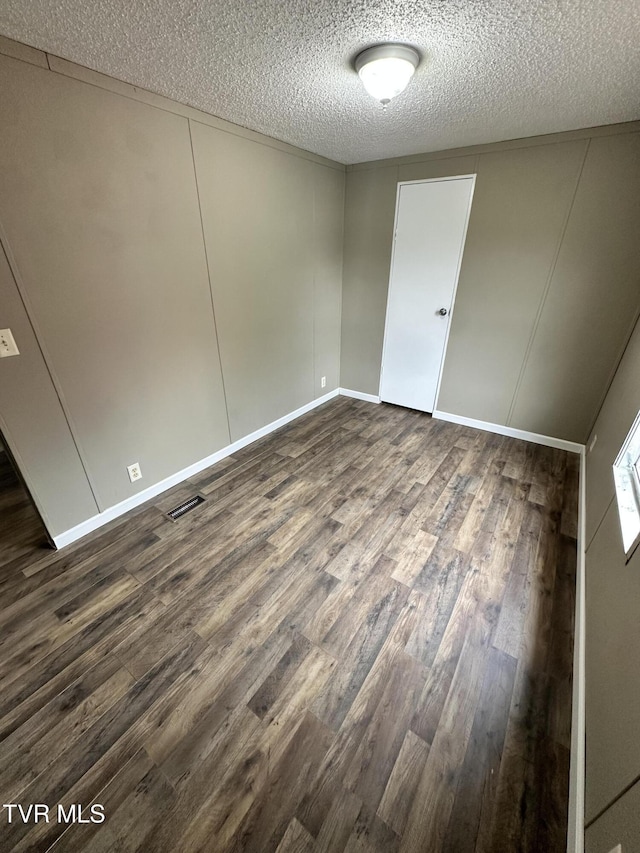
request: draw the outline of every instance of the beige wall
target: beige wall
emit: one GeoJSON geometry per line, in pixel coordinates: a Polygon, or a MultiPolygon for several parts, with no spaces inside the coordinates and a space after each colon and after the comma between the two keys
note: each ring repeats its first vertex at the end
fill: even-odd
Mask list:
{"type": "Polygon", "coordinates": [[[17,463],[49,531],[55,533],[68,529],[85,518],[95,515],[98,509],[57,395],[4,253],[0,245],[0,316],[3,328],[11,328],[21,355],[2,359],[0,363],[0,429],[17,463]]]}
{"type": "Polygon", "coordinates": [[[341,266],[343,191],[344,176],[340,172],[249,141],[237,139],[194,121],[192,136],[222,360],[232,441],[242,437],[324,393],[320,386],[320,376],[327,376],[327,390],[338,386],[340,310],[341,266]]]}
{"type": "Polygon", "coordinates": [[[379,383],[397,182],[476,172],[477,180],[438,405],[439,410],[583,443],[591,426],[640,306],[640,242],[635,238],[640,225],[640,136],[638,124],[587,132],[462,150],[367,164],[347,168],[341,385],[377,395],[379,383]]]}
{"type": "Polygon", "coordinates": [[[638,791],[630,792],[617,805],[609,806],[640,774],[640,681],[637,676],[640,652],[640,550],[625,564],[612,473],[612,465],[640,408],[640,322],[634,331],[589,438],[589,444],[597,437],[593,450],[587,453],[586,574],[586,726],[587,742],[586,817],[588,822],[607,809],[587,832],[588,850],[606,853],[623,838],[638,838],[637,806],[638,791]]]}
{"type": "Polygon", "coordinates": [[[588,440],[588,446],[594,445],[587,455],[588,482],[586,510],[586,544],[589,546],[615,494],[612,466],[640,408],[640,322],[638,322],[630,339],[588,440]]]}
{"type": "MultiPolygon", "coordinates": [[[[17,320],[2,301],[6,325],[29,328],[42,365],[20,360],[22,395],[3,395],[0,411],[15,454],[30,463],[51,532],[55,534],[132,495],[339,385],[375,394],[378,388],[397,181],[477,172],[477,184],[439,406],[451,412],[578,440],[585,438],[638,309],[639,221],[640,134],[634,125],[349,167],[345,201],[344,167],[61,60],[2,39],[0,47],[0,93],[4,132],[0,146],[0,222],[11,263],[2,280],[25,316],[17,320]],[[48,442],[66,444],[56,476],[46,461],[48,442]],[[37,419],[29,404],[45,392],[54,415],[37,419]],[[130,485],[125,468],[140,461],[144,479],[130,485]],[[344,214],[344,285],[341,277],[344,214]]],[[[0,383],[17,368],[4,360],[0,383]]]]}
{"type": "Polygon", "coordinates": [[[636,853],[640,848],[640,783],[636,783],[633,787],[620,798],[603,816],[586,830],[586,853],[610,853],[615,849],[617,844],[621,844],[623,853],[636,853]]]}
{"type": "MultiPolygon", "coordinates": [[[[54,535],[92,516],[103,511],[338,386],[344,168],[51,57],[52,72],[37,51],[26,54],[26,62],[0,55],[0,109],[4,120],[0,151],[0,218],[15,278],[22,295],[44,359],[39,381],[35,364],[21,357],[0,363],[0,383],[14,360],[21,365],[22,398],[2,396],[0,413],[6,424],[20,423],[20,429],[10,428],[12,448],[21,459],[37,444],[38,496],[54,535]],[[54,425],[26,411],[41,396],[47,365],[50,407],[58,406],[58,422],[70,455],[55,463],[68,479],[63,490],[44,461],[55,445],[54,425]],[[125,467],[139,461],[144,478],[131,485],[125,467]]],[[[6,326],[18,323],[7,314],[6,326]]]]}

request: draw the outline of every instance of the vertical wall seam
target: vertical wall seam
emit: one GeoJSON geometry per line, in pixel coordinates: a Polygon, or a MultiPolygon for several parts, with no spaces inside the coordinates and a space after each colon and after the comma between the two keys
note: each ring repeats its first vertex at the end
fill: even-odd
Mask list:
{"type": "MultiPolygon", "coordinates": [[[[593,532],[588,541],[586,539],[586,529],[585,532],[584,551],[586,555],[591,545],[595,539],[613,503],[618,501],[614,489],[614,492],[606,505],[606,507],[597,523],[593,532]]],[[[586,449],[585,456],[585,461],[588,451],[586,449]]],[[[586,467],[586,460],[585,465],[586,467]]]]}
{"type": "Polygon", "coordinates": [[[591,142],[591,137],[586,142],[583,158],[577,176],[575,187],[570,201],[557,245],[536,314],[514,390],[505,425],[511,425],[515,408],[537,332],[551,286],[566,233],[575,202],[591,142]]]}
{"type": "MultiPolygon", "coordinates": [[[[636,775],[630,782],[609,801],[595,815],[585,822],[585,830],[587,830],[593,825],[613,806],[635,786],[640,780],[640,775],[636,775]]],[[[614,848],[613,852],[618,848],[614,848]]]]}
{"type": "Polygon", "coordinates": [[[377,388],[370,392],[379,397],[381,396],[383,371],[384,367],[385,343],[387,324],[387,316],[389,308],[389,301],[391,281],[394,259],[397,223],[399,204],[400,164],[396,164],[395,169],[394,211],[387,271],[381,346],[378,365],[378,381],[377,388]]]}
{"type": "Polygon", "coordinates": [[[312,175],[312,236],[313,258],[312,301],[312,375],[311,400],[316,399],[316,388],[316,379],[319,373],[316,361],[317,307],[316,289],[317,285],[318,249],[316,209],[317,197],[316,175],[314,171],[312,175]]]}
{"type": "Polygon", "coordinates": [[[88,463],[62,390],[61,385],[55,373],[51,360],[45,347],[35,319],[35,315],[30,306],[16,260],[12,253],[4,227],[0,221],[0,247],[4,254],[15,283],[17,291],[36,342],[60,405],[89,487],[98,512],[102,512],[99,496],[99,491],[90,474],[88,463]]]}
{"type": "Polygon", "coordinates": [[[610,372],[597,406],[586,436],[588,438],[591,434],[594,428],[613,382],[629,345],[632,337],[640,321],[640,305],[635,313],[628,332],[614,362],[614,366],[610,372]]]}
{"type": "Polygon", "coordinates": [[[219,337],[217,331],[217,326],[211,274],[203,217],[196,165],[191,126],[191,120],[187,118],[194,177],[203,244],[209,287],[213,324],[220,369],[224,401],[226,418],[228,427],[229,441],[232,442],[229,413],[223,364],[221,354],[219,337]]]}
{"type": "MultiPolygon", "coordinates": [[[[377,374],[378,378],[377,388],[363,393],[371,393],[381,399],[383,373],[384,369],[387,321],[388,317],[390,289],[394,258],[399,200],[400,166],[396,165],[392,167],[395,172],[394,201],[394,213],[391,232],[390,251],[388,262],[384,300],[384,306],[381,344],[379,349],[378,370],[377,374]]],[[[367,387],[367,383],[363,382],[361,388],[367,387]]]]}
{"type": "Polygon", "coordinates": [[[337,388],[341,387],[342,373],[342,328],[343,306],[344,280],[344,263],[345,241],[346,201],[346,189],[347,175],[346,170],[343,175],[342,190],[342,218],[340,248],[340,291],[339,314],[339,326],[337,364],[338,369],[337,382],[337,388]]]}
{"type": "Polygon", "coordinates": [[[349,176],[351,173],[346,166],[344,176],[343,199],[342,245],[341,297],[340,314],[340,349],[338,371],[338,387],[342,387],[344,375],[343,356],[345,349],[343,342],[345,335],[344,323],[346,315],[344,302],[345,300],[345,290],[346,268],[345,260],[346,254],[347,218],[348,186],[349,176]]]}

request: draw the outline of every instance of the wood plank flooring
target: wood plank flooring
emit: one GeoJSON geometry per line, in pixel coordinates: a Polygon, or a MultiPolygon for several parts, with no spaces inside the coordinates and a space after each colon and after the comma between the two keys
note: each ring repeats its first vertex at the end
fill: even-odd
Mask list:
{"type": "MultiPolygon", "coordinates": [[[[564,851],[566,846],[578,456],[446,423],[403,408],[338,398],[61,552],[2,541],[0,632],[0,803],[48,804],[50,821],[0,817],[1,851],[109,851],[254,853],[500,853],[564,851]],[[58,822],[57,805],[81,804],[87,821],[91,804],[104,807],[104,823],[58,822]],[[174,523],[165,511],[196,493],[206,502],[174,523]]],[[[2,512],[13,511],[5,490],[2,512]]]]}

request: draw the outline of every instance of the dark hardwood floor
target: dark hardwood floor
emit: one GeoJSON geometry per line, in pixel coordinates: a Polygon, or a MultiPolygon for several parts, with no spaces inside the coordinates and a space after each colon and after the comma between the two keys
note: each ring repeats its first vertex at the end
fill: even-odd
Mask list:
{"type": "Polygon", "coordinates": [[[392,851],[401,853],[564,852],[566,843],[578,474],[578,456],[442,422],[406,409],[338,398],[62,552],[7,544],[1,563],[0,803],[49,804],[50,822],[1,817],[2,851],[180,851],[280,853],[392,851]],[[57,805],[82,804],[85,821],[92,803],[104,806],[105,823],[59,823],[57,805]],[[165,511],[198,492],[207,501],[174,523],[165,511]]]}

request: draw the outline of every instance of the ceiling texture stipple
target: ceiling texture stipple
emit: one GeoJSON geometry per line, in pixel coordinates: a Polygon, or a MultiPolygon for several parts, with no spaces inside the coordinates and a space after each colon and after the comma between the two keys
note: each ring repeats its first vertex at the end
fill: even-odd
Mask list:
{"type": "Polygon", "coordinates": [[[0,33],[9,37],[345,164],[631,120],[640,118],[640,2],[632,0],[383,0],[133,0],[0,0],[0,33]],[[366,93],[352,66],[354,56],[367,46],[386,41],[406,42],[418,48],[423,59],[406,91],[385,110],[366,93]]]}

